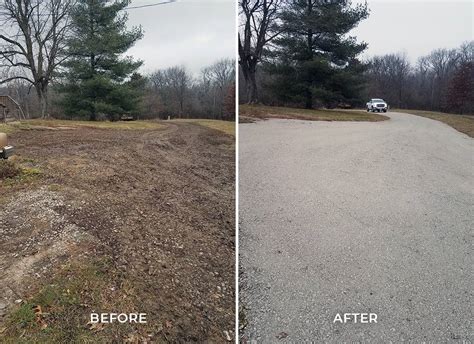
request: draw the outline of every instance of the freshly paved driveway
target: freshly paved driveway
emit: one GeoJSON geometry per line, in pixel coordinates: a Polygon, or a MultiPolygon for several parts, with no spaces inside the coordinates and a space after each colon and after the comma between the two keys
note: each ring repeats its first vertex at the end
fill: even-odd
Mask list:
{"type": "Polygon", "coordinates": [[[402,113],[388,113],[392,120],[374,123],[269,120],[240,126],[240,221],[241,300],[247,322],[243,338],[256,343],[348,342],[381,343],[413,340],[414,344],[429,341],[436,343],[473,341],[472,320],[474,197],[474,140],[437,121],[402,113]],[[333,324],[335,314],[370,312],[377,314],[379,322],[370,324],[333,324]]]}

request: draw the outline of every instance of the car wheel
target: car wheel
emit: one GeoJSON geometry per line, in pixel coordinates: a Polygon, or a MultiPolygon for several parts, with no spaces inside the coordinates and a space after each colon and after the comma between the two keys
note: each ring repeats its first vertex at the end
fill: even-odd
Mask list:
{"type": "Polygon", "coordinates": [[[387,111],[387,109],[384,109],[383,112],[386,113],[387,111]]]}

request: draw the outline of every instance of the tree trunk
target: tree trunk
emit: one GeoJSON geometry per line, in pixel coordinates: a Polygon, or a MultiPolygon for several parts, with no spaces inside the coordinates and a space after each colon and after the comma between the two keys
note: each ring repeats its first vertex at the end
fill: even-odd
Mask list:
{"type": "Polygon", "coordinates": [[[49,110],[49,105],[48,92],[46,88],[44,91],[43,89],[43,107],[42,112],[43,110],[43,118],[48,118],[50,117],[49,110]]]}
{"type": "Polygon", "coordinates": [[[254,104],[258,103],[258,91],[256,79],[256,71],[257,70],[253,69],[249,71],[248,76],[248,80],[246,80],[247,92],[247,96],[248,104],[254,104]]]}
{"type": "MultiPolygon", "coordinates": [[[[305,109],[312,109],[313,105],[313,97],[311,89],[313,85],[313,77],[310,72],[306,77],[307,79],[307,88],[305,92],[305,109]]],[[[310,27],[307,32],[307,46],[308,52],[307,61],[312,61],[314,57],[313,50],[313,31],[310,27]]],[[[313,10],[313,5],[312,0],[308,0],[307,5],[307,9],[308,17],[311,17],[313,10]]]]}
{"type": "Polygon", "coordinates": [[[401,108],[402,108],[402,92],[403,84],[404,83],[400,82],[399,90],[398,99],[398,107],[401,108]]]}
{"type": "Polygon", "coordinates": [[[305,103],[305,108],[308,109],[312,109],[313,107],[312,97],[312,93],[310,88],[309,87],[306,91],[305,98],[306,98],[305,103]]]}
{"type": "Polygon", "coordinates": [[[92,106],[91,112],[89,116],[89,120],[91,121],[95,121],[97,120],[97,116],[95,104],[95,94],[93,97],[94,100],[92,106]]]}
{"type": "Polygon", "coordinates": [[[40,114],[43,119],[49,116],[48,111],[48,106],[47,89],[46,89],[41,86],[36,86],[38,100],[39,102],[40,114]]]}

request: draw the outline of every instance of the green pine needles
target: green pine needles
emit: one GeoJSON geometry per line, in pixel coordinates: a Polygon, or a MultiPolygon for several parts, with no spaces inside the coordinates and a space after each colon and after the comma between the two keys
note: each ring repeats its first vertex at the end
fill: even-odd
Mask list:
{"type": "Polygon", "coordinates": [[[71,13],[72,32],[68,44],[68,52],[70,57],[65,64],[66,70],[60,91],[63,95],[61,103],[67,115],[95,120],[104,117],[110,120],[117,120],[123,115],[134,115],[138,110],[142,91],[135,81],[137,77],[136,71],[141,65],[143,61],[135,61],[130,57],[124,55],[129,48],[144,35],[140,26],[127,30],[126,24],[128,17],[122,10],[129,5],[130,0],[121,0],[112,2],[105,0],[78,0],[71,13]]]}
{"type": "Polygon", "coordinates": [[[265,70],[272,75],[271,88],[277,99],[284,103],[302,106],[309,108],[324,106],[330,108],[338,106],[345,103],[350,104],[358,102],[363,84],[362,75],[365,69],[364,64],[359,61],[357,57],[367,47],[365,43],[358,43],[354,37],[348,36],[349,32],[368,16],[367,4],[351,6],[351,2],[346,0],[317,1],[313,0],[294,0],[287,2],[285,7],[282,11],[278,25],[282,33],[273,42],[273,47],[267,50],[265,70]]]}

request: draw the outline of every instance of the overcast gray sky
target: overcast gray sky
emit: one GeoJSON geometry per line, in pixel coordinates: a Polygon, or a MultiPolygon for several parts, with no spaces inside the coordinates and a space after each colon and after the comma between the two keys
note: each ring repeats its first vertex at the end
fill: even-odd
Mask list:
{"type": "MultiPolygon", "coordinates": [[[[398,52],[405,52],[410,60],[414,62],[421,56],[428,54],[436,48],[457,48],[462,42],[473,40],[474,25],[473,20],[474,2],[470,0],[458,1],[425,1],[403,0],[396,1],[382,0],[369,0],[368,5],[371,11],[369,18],[362,22],[351,34],[357,36],[358,40],[369,43],[368,49],[362,56],[366,57],[398,52]]],[[[365,2],[357,0],[352,3],[365,2]]]]}
{"type": "MultiPolygon", "coordinates": [[[[179,65],[185,65],[192,73],[199,73],[201,68],[212,63],[221,58],[235,58],[236,52],[236,42],[235,37],[236,29],[235,0],[178,0],[177,2],[153,7],[129,10],[129,26],[142,25],[145,37],[126,53],[144,61],[143,72],[150,72],[156,69],[179,65]]],[[[164,0],[132,0],[130,7],[162,2],[164,0]]]]}

